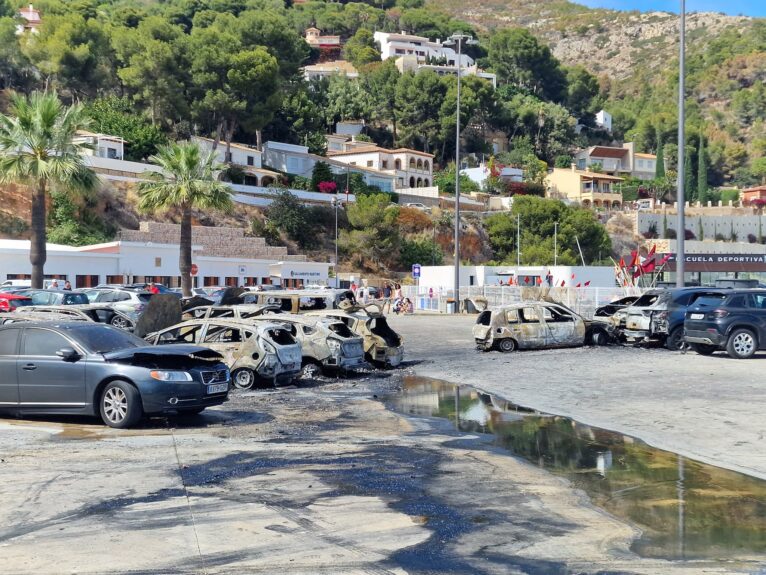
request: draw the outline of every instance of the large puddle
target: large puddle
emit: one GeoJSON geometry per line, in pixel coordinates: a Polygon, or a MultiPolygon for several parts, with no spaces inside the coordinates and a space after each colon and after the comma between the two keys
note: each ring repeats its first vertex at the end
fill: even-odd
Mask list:
{"type": "Polygon", "coordinates": [[[691,460],[674,453],[656,449],[632,437],[582,424],[568,418],[543,414],[519,407],[473,388],[417,377],[406,378],[402,393],[391,399],[390,406],[397,411],[409,415],[443,418],[452,421],[459,431],[491,435],[494,444],[551,472],[565,477],[589,496],[593,503],[615,516],[640,528],[644,534],[633,543],[632,550],[643,557],[671,559],[731,559],[766,553],[766,481],[691,460]]]}

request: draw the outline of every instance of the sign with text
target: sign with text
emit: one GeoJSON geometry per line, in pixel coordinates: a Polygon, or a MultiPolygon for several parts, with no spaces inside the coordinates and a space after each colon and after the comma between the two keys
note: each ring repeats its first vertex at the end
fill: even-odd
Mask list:
{"type": "Polygon", "coordinates": [[[419,279],[421,275],[421,265],[419,264],[413,264],[412,267],[412,277],[415,279],[419,279]]]}
{"type": "MultiPolygon", "coordinates": [[[[686,253],[684,258],[685,264],[685,270],[688,272],[736,272],[740,271],[761,272],[766,272],[766,254],[690,254],[686,253]]],[[[670,271],[675,271],[676,255],[672,253],[667,263],[667,269],[670,271]]]]}

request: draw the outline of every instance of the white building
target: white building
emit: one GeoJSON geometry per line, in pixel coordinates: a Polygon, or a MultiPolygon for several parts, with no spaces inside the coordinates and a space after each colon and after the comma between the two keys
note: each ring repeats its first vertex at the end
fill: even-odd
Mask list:
{"type": "Polygon", "coordinates": [[[82,151],[85,155],[116,160],[124,160],[124,146],[125,142],[121,137],[90,132],[82,130],[77,132],[73,139],[73,143],[78,144],[88,144],[93,148],[82,151]]]}
{"type": "Polygon", "coordinates": [[[328,164],[334,174],[358,173],[362,175],[366,184],[370,186],[375,186],[386,192],[394,192],[396,179],[395,173],[380,170],[364,165],[355,165],[342,161],[334,157],[325,157],[310,153],[308,147],[298,145],[269,141],[264,144],[263,157],[265,165],[281,172],[308,178],[312,176],[314,166],[320,161],[328,164]]]}
{"type": "MultiPolygon", "coordinates": [[[[483,189],[491,173],[489,167],[483,162],[479,167],[462,169],[461,174],[466,176],[481,187],[483,189]]],[[[523,169],[507,166],[502,166],[499,171],[499,179],[504,182],[523,182],[523,169]]]]}
{"type": "MultiPolygon", "coordinates": [[[[215,150],[216,158],[219,163],[230,163],[241,167],[245,174],[245,185],[266,187],[277,182],[280,174],[262,168],[262,152],[254,147],[243,144],[232,142],[227,151],[227,144],[220,140],[215,150]]],[[[200,145],[203,150],[210,152],[213,148],[214,140],[209,138],[193,136],[192,140],[200,145]]]]}
{"type": "MultiPolygon", "coordinates": [[[[408,34],[404,32],[399,34],[382,32],[374,32],[374,40],[380,47],[381,56],[382,60],[404,56],[414,56],[419,63],[443,63],[449,66],[457,66],[457,54],[454,49],[441,43],[441,41],[432,41],[427,38],[408,34]]],[[[460,60],[462,66],[466,67],[474,65],[474,60],[467,55],[462,53],[460,60]]]]}
{"type": "Polygon", "coordinates": [[[408,148],[402,148],[390,150],[369,144],[365,147],[355,147],[344,151],[328,152],[328,156],[334,160],[353,166],[359,166],[389,173],[395,177],[395,185],[396,189],[427,187],[431,186],[433,179],[433,155],[408,148]]]}
{"type": "Polygon", "coordinates": [[[334,76],[344,76],[348,78],[354,79],[359,77],[359,72],[350,62],[343,60],[336,60],[305,66],[303,70],[305,80],[310,81],[317,80],[334,76]]]}
{"type": "MultiPolygon", "coordinates": [[[[180,278],[178,269],[179,247],[177,243],[115,241],[107,243],[78,247],[48,244],[48,258],[45,267],[46,279],[70,280],[75,288],[92,287],[102,283],[158,282],[170,286],[180,286],[180,278]]],[[[296,287],[310,283],[327,283],[330,263],[315,262],[254,256],[255,257],[209,255],[204,245],[194,242],[193,247],[193,262],[200,269],[193,282],[195,286],[242,286],[268,284],[296,287]]],[[[31,265],[29,261],[30,242],[26,240],[0,240],[0,281],[19,279],[31,279],[31,265]]]]}
{"type": "MultiPolygon", "coordinates": [[[[412,55],[408,55],[396,58],[396,64],[397,68],[401,73],[410,72],[416,73],[427,70],[430,70],[441,76],[446,75],[457,75],[458,71],[458,66],[453,64],[449,65],[426,63],[420,62],[416,56],[412,55]]],[[[475,64],[461,67],[460,72],[461,77],[474,76],[487,80],[492,84],[493,88],[497,88],[497,78],[496,74],[484,71],[475,64]]]]}
{"type": "MultiPolygon", "coordinates": [[[[576,287],[579,283],[581,288],[589,281],[588,287],[615,288],[615,275],[613,266],[481,266],[460,266],[460,287],[478,287],[508,285],[509,283],[523,287],[576,287]]],[[[454,266],[422,266],[419,285],[444,292],[454,288],[454,266]]]]}
{"type": "Polygon", "coordinates": [[[627,142],[620,147],[600,146],[594,146],[575,152],[574,159],[577,169],[587,171],[594,165],[598,165],[601,173],[613,176],[622,176],[629,175],[644,180],[654,179],[656,171],[656,155],[635,152],[635,143],[627,142]]]}
{"type": "Polygon", "coordinates": [[[601,109],[596,115],[596,125],[607,131],[611,133],[612,131],[612,116],[608,111],[601,109]]]}
{"type": "Polygon", "coordinates": [[[39,32],[39,27],[41,26],[42,22],[40,11],[34,8],[33,4],[29,3],[28,7],[22,8],[18,11],[18,17],[23,23],[17,25],[17,36],[27,31],[35,34],[39,32]]]}

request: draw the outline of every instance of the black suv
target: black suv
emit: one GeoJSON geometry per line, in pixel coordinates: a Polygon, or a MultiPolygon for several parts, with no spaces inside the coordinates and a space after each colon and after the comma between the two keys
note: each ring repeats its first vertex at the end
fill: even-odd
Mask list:
{"type": "Polygon", "coordinates": [[[726,351],[731,357],[739,359],[749,358],[760,349],[766,349],[766,290],[751,289],[749,290],[733,290],[718,294],[710,294],[698,299],[687,312],[685,318],[685,339],[696,352],[703,355],[709,355],[720,349],[726,351]]]}

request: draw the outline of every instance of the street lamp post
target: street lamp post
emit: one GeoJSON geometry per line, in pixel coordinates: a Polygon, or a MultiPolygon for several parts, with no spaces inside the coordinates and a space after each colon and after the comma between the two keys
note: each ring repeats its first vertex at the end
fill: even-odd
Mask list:
{"type": "Polygon", "coordinates": [[[338,261],[338,210],[339,204],[338,200],[337,195],[332,198],[332,204],[334,209],[335,221],[335,259],[334,263],[335,279],[335,288],[341,287],[339,285],[338,266],[339,262],[338,261]]]}
{"type": "Polygon", "coordinates": [[[681,0],[680,13],[679,82],[678,107],[678,163],[677,191],[678,221],[676,239],[677,244],[676,257],[676,287],[684,287],[685,263],[685,194],[684,190],[685,186],[685,0],[681,0]]]}
{"type": "Polygon", "coordinates": [[[450,36],[444,45],[457,47],[457,80],[456,125],[456,144],[455,161],[456,165],[455,186],[455,191],[454,256],[454,313],[459,313],[460,265],[460,147],[460,108],[462,65],[462,51],[463,43],[474,45],[479,43],[469,35],[457,32],[450,36]]]}
{"type": "Polygon", "coordinates": [[[554,267],[557,266],[557,236],[558,222],[554,222],[554,267]]]}

